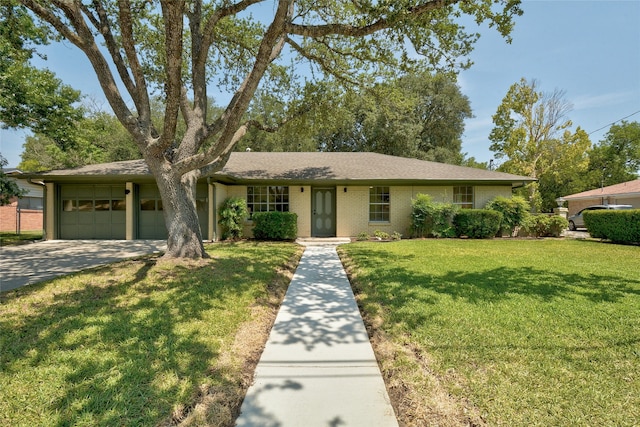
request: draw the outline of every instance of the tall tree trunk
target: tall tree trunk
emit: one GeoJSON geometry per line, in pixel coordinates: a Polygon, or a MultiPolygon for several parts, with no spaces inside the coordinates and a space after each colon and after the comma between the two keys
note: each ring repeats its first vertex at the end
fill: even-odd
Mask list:
{"type": "Polygon", "coordinates": [[[164,258],[187,258],[196,259],[209,257],[204,249],[202,235],[196,205],[196,185],[199,175],[199,171],[191,171],[181,177],[174,173],[168,163],[161,161],[157,168],[152,166],[163,204],[163,211],[168,233],[167,249],[164,258]]]}

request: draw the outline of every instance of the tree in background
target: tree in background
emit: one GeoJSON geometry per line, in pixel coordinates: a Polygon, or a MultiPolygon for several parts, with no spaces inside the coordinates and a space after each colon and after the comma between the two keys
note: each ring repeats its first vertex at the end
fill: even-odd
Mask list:
{"type": "Polygon", "coordinates": [[[461,137],[464,130],[464,120],[472,116],[468,98],[462,94],[454,76],[442,73],[435,74],[424,72],[422,73],[409,73],[394,81],[376,86],[359,92],[355,91],[345,94],[332,122],[317,132],[317,148],[322,151],[368,151],[445,163],[461,164],[463,157],[461,150],[461,137]]]}
{"type": "Polygon", "coordinates": [[[420,127],[418,143],[418,158],[445,163],[461,164],[464,156],[461,152],[462,140],[465,119],[473,117],[471,108],[468,98],[462,94],[456,81],[451,75],[438,74],[434,76],[422,75],[409,75],[401,80],[400,84],[406,94],[415,93],[415,116],[420,127]]]}
{"type": "Polygon", "coordinates": [[[331,84],[321,82],[317,84],[307,83],[303,89],[303,94],[300,99],[284,99],[269,91],[259,90],[248,110],[247,115],[254,124],[236,146],[235,150],[240,151],[251,150],[267,152],[307,152],[316,151],[316,134],[324,128],[331,125],[336,117],[334,109],[333,97],[339,98],[343,94],[335,88],[330,90],[331,84]]]}
{"type": "Polygon", "coordinates": [[[636,179],[640,170],[640,123],[622,121],[621,123],[612,125],[604,138],[592,150],[589,157],[588,185],[589,189],[616,184],[636,179]]]}
{"type": "Polygon", "coordinates": [[[563,92],[557,90],[551,93],[545,93],[538,90],[538,83],[534,80],[529,82],[523,79],[511,86],[493,118],[495,126],[488,137],[492,142],[490,149],[494,152],[497,159],[506,159],[497,170],[505,172],[529,176],[540,181],[527,185],[526,189],[529,202],[534,210],[550,209],[555,205],[554,198],[567,192],[561,187],[571,182],[574,178],[586,172],[588,164],[588,154],[591,144],[586,132],[579,128],[574,133],[569,129],[573,123],[566,117],[571,108],[570,102],[565,101],[563,92]]]}
{"type": "Polygon", "coordinates": [[[30,62],[37,48],[50,42],[52,35],[46,27],[35,24],[26,9],[18,6],[15,1],[5,0],[0,3],[0,124],[5,128],[23,128],[47,136],[62,150],[69,148],[73,142],[75,130],[74,123],[82,117],[83,111],[74,105],[80,100],[81,93],[64,84],[51,71],[36,69],[30,62]]]}
{"type": "Polygon", "coordinates": [[[24,196],[25,190],[19,188],[15,180],[11,179],[4,173],[3,169],[8,163],[6,159],[0,154],[0,206],[10,204],[13,197],[19,197],[24,196]]]}
{"type": "Polygon", "coordinates": [[[94,111],[76,122],[73,139],[64,150],[52,139],[40,134],[27,137],[21,157],[21,164],[17,167],[23,171],[37,171],[68,168],[98,163],[137,159],[142,158],[139,150],[132,138],[115,116],[103,111],[94,111]]]}
{"type": "Polygon", "coordinates": [[[154,176],[162,198],[169,236],[166,257],[205,257],[195,202],[195,180],[223,167],[237,142],[256,124],[245,115],[258,89],[266,90],[283,99],[300,98],[305,81],[313,80],[333,80],[351,86],[367,85],[412,70],[467,67],[469,63],[466,58],[478,36],[467,32],[455,20],[463,14],[472,16],[477,23],[487,22],[508,37],[513,25],[512,18],[521,13],[518,0],[417,0],[334,2],[240,0],[236,1],[172,0],[142,1],[18,0],[83,52],[91,63],[114,114],[132,136],[154,176]],[[234,94],[222,113],[211,118],[208,113],[208,89],[216,87],[234,94]],[[151,95],[160,92],[165,104],[162,127],[155,126],[151,114],[151,95]],[[180,115],[185,119],[186,131],[178,138],[177,127],[180,115]],[[309,71],[304,77],[298,74],[299,67],[307,67],[309,71]]]}
{"type": "MultiPolygon", "coordinates": [[[[91,164],[139,159],[143,158],[140,151],[131,135],[114,115],[104,111],[98,104],[84,104],[82,108],[85,115],[74,123],[73,138],[64,150],[50,138],[40,134],[27,137],[19,168],[24,171],[37,171],[76,167],[91,164]]],[[[163,101],[155,96],[151,101],[151,111],[152,119],[158,128],[162,126],[164,106],[163,101]]],[[[181,117],[176,126],[176,134],[181,137],[186,131],[186,124],[181,117]]],[[[213,104],[213,100],[209,100],[209,112],[215,112],[221,109],[213,104]]]]}
{"type": "Polygon", "coordinates": [[[551,212],[557,205],[556,199],[564,195],[576,193],[584,190],[586,173],[589,163],[591,143],[587,133],[579,127],[575,132],[565,131],[558,141],[561,147],[561,153],[554,160],[553,164],[548,167],[545,173],[539,175],[538,188],[541,202],[538,208],[545,212],[551,212]]]}
{"type": "Polygon", "coordinates": [[[468,98],[461,94],[454,75],[441,73],[422,72],[418,73],[408,73],[396,80],[365,88],[354,88],[343,92],[326,84],[320,90],[308,91],[309,99],[305,99],[304,104],[308,106],[307,111],[273,133],[275,125],[291,115],[290,111],[299,111],[300,106],[290,106],[269,94],[261,94],[248,113],[259,118],[262,123],[272,123],[270,128],[253,128],[238,146],[239,150],[250,148],[262,151],[337,151],[358,152],[367,151],[461,165],[463,158],[461,151],[461,137],[464,130],[464,120],[472,116],[468,98]]]}

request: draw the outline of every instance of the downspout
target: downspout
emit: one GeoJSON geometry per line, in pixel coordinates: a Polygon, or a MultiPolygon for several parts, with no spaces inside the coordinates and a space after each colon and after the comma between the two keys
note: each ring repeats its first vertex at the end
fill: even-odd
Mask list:
{"type": "Polygon", "coordinates": [[[46,234],[47,214],[47,208],[46,210],[47,202],[47,188],[44,182],[41,181],[35,182],[31,178],[27,178],[27,182],[33,185],[37,185],[42,186],[43,190],[43,205],[42,207],[43,211],[42,230],[43,235],[42,239],[46,241],[47,232],[46,234]]]}
{"type": "Polygon", "coordinates": [[[215,184],[212,181],[211,177],[207,177],[207,187],[209,202],[209,215],[211,219],[209,226],[208,238],[212,241],[217,241],[217,214],[216,210],[217,202],[217,193],[215,184]]]}

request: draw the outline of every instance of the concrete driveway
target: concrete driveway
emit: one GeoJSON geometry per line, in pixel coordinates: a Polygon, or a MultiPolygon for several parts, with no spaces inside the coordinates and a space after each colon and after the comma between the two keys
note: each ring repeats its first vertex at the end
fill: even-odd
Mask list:
{"type": "Polygon", "coordinates": [[[590,238],[590,236],[586,229],[582,229],[573,231],[567,230],[565,230],[562,234],[563,237],[566,237],[578,239],[585,239],[590,238]]]}
{"type": "Polygon", "coordinates": [[[53,240],[24,245],[4,247],[0,248],[0,292],[9,290],[46,280],[59,276],[137,256],[160,252],[166,250],[166,240],[130,240],[126,241],[102,240],[53,240]]]}

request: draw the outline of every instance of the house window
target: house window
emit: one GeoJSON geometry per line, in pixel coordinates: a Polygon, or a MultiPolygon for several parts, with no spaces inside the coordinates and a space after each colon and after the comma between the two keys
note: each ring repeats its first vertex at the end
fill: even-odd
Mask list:
{"type": "Polygon", "coordinates": [[[162,211],[163,209],[162,199],[153,199],[152,198],[146,199],[146,198],[140,200],[140,207],[141,211],[162,211]]]}
{"type": "Polygon", "coordinates": [[[43,199],[38,197],[24,197],[18,200],[18,207],[22,209],[43,210],[43,199]]]}
{"type": "Polygon", "coordinates": [[[453,203],[458,206],[464,209],[472,209],[474,205],[474,195],[473,186],[454,186],[453,191],[453,203]]]}
{"type": "Polygon", "coordinates": [[[247,189],[247,205],[251,216],[255,212],[265,212],[272,211],[289,212],[289,187],[283,186],[249,186],[247,189]]]}
{"type": "Polygon", "coordinates": [[[390,222],[390,198],[389,187],[370,187],[369,216],[369,221],[374,222],[390,222]]]}

